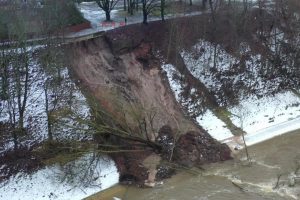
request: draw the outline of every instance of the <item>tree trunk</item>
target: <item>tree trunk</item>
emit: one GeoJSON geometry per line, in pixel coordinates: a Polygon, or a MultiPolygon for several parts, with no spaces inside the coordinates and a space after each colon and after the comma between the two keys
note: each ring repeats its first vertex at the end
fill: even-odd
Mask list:
{"type": "Polygon", "coordinates": [[[127,9],[126,0],[122,1],[124,2],[123,6],[125,6],[123,8],[125,12],[127,9]]]}
{"type": "Polygon", "coordinates": [[[148,16],[147,12],[143,10],[143,24],[148,24],[147,20],[148,16]]]}
{"type": "Polygon", "coordinates": [[[209,2],[211,13],[212,18],[214,25],[216,21],[215,18],[215,10],[214,9],[212,0],[209,0],[209,2]]]}
{"type": "Polygon", "coordinates": [[[106,17],[106,21],[111,21],[110,11],[105,11],[106,17]]]}
{"type": "Polygon", "coordinates": [[[243,0],[244,10],[245,14],[247,12],[248,8],[248,1],[247,0],[243,0]]]}
{"type": "Polygon", "coordinates": [[[127,10],[130,15],[134,15],[133,14],[135,3],[135,1],[133,0],[127,0],[127,5],[128,3],[127,8],[127,10]]]}
{"type": "Polygon", "coordinates": [[[17,73],[18,74],[17,76],[18,80],[17,81],[18,86],[17,91],[18,106],[19,112],[19,125],[18,127],[20,130],[24,128],[24,115],[26,107],[28,94],[29,80],[29,68],[28,59],[26,54],[26,50],[24,50],[25,56],[24,54],[24,58],[23,62],[25,63],[19,63],[25,65],[24,69],[25,71],[25,80],[23,88],[22,89],[21,78],[22,80],[21,75],[19,70],[17,73]],[[22,91],[23,89],[23,93],[22,95],[22,91]]]}
{"type": "Polygon", "coordinates": [[[8,68],[9,64],[9,60],[5,54],[5,51],[3,50],[2,49],[0,63],[1,63],[0,68],[1,85],[0,98],[3,100],[8,100],[9,96],[9,70],[8,68]]]}
{"type": "Polygon", "coordinates": [[[143,18],[143,24],[148,24],[147,20],[148,16],[146,5],[147,5],[147,1],[145,0],[143,0],[142,3],[143,18]]]}
{"type": "Polygon", "coordinates": [[[202,5],[203,9],[206,9],[207,0],[202,0],[202,5]]]}
{"type": "Polygon", "coordinates": [[[139,0],[136,0],[135,3],[135,8],[138,13],[139,7],[139,0]]]}
{"type": "Polygon", "coordinates": [[[216,64],[217,60],[217,44],[214,45],[214,49],[213,62],[213,68],[216,69],[217,65],[216,67],[217,63],[216,64]]]}
{"type": "Polygon", "coordinates": [[[165,0],[161,0],[161,20],[164,21],[165,20],[164,16],[165,6],[165,0]]]}
{"type": "Polygon", "coordinates": [[[134,3],[135,5],[134,0],[127,0],[127,5],[128,3],[127,8],[128,6],[127,10],[130,15],[133,15],[134,7],[134,3]]]}
{"type": "Polygon", "coordinates": [[[51,118],[49,111],[49,104],[48,93],[48,89],[47,80],[44,86],[45,100],[45,108],[47,117],[47,121],[48,135],[48,140],[51,141],[53,140],[52,128],[51,127],[52,123],[51,118]]]}
{"type": "Polygon", "coordinates": [[[18,142],[17,137],[18,139],[17,135],[15,127],[14,129],[13,127],[12,134],[14,146],[14,150],[17,150],[18,148],[18,142]]]}
{"type": "Polygon", "coordinates": [[[192,5],[192,0],[189,0],[189,5],[192,6],[193,4],[192,5]]]}
{"type": "Polygon", "coordinates": [[[14,97],[8,101],[9,113],[10,122],[12,127],[10,128],[12,128],[12,132],[11,132],[13,140],[14,146],[14,150],[17,150],[18,146],[18,137],[15,126],[16,122],[16,116],[15,109],[12,103],[12,100],[14,104],[14,97]]]}

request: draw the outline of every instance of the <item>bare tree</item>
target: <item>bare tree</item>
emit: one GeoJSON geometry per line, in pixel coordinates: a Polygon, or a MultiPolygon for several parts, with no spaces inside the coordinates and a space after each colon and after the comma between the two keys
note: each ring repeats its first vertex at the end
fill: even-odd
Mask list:
{"type": "Polygon", "coordinates": [[[10,129],[11,135],[13,139],[14,147],[16,150],[18,147],[18,136],[25,133],[24,124],[25,113],[27,105],[30,80],[29,57],[29,52],[27,48],[26,39],[26,29],[23,20],[19,18],[11,19],[11,21],[13,24],[10,28],[9,33],[9,37],[14,40],[11,48],[1,51],[0,73],[1,87],[1,93],[0,104],[4,103],[6,108],[4,112],[7,114],[8,118],[7,118],[10,129]]]}
{"type": "Polygon", "coordinates": [[[11,75],[11,79],[13,84],[11,85],[14,91],[16,99],[19,117],[18,122],[18,128],[21,129],[24,127],[24,114],[26,106],[28,94],[29,84],[29,58],[27,50],[26,40],[27,40],[25,23],[21,17],[17,17],[16,19],[12,21],[15,24],[11,27],[10,34],[10,38],[16,42],[13,48],[10,52],[11,57],[10,60],[10,70],[9,74],[11,75]]]}
{"type": "Polygon", "coordinates": [[[248,151],[248,147],[245,139],[245,131],[243,130],[244,128],[244,121],[246,117],[248,112],[246,111],[248,110],[243,110],[242,106],[239,106],[239,113],[237,114],[233,114],[232,112],[232,115],[238,118],[239,118],[240,122],[241,134],[244,145],[246,155],[247,159],[250,165],[251,161],[251,158],[248,151]]]}
{"type": "Polygon", "coordinates": [[[127,6],[128,4],[127,8],[129,8],[127,10],[130,15],[133,15],[134,13],[135,2],[136,3],[134,0],[127,0],[127,6]]]}
{"type": "Polygon", "coordinates": [[[11,129],[12,130],[10,134],[13,139],[14,147],[14,149],[17,149],[18,145],[18,137],[16,131],[14,131],[15,127],[17,123],[17,104],[15,100],[16,93],[15,89],[15,85],[13,83],[11,75],[12,71],[11,63],[11,59],[13,56],[11,51],[6,51],[2,48],[0,59],[1,64],[0,68],[1,90],[1,94],[0,98],[1,102],[0,103],[3,104],[3,109],[1,113],[3,115],[8,115],[8,122],[11,129]]]}
{"type": "Polygon", "coordinates": [[[19,117],[18,126],[19,130],[24,128],[24,115],[26,107],[28,97],[29,83],[29,59],[25,47],[21,47],[21,54],[19,55],[16,54],[16,59],[14,63],[13,62],[12,72],[15,85],[18,110],[19,117]]]}
{"type": "Polygon", "coordinates": [[[165,8],[166,4],[165,0],[161,0],[160,2],[162,3],[160,4],[161,6],[160,5],[161,17],[162,21],[166,20],[165,19],[164,17],[165,13],[165,8]]]}
{"type": "Polygon", "coordinates": [[[1,100],[5,100],[9,98],[8,94],[9,86],[9,57],[5,51],[3,50],[1,50],[0,61],[0,77],[1,83],[0,98],[1,100]]]}
{"type": "Polygon", "coordinates": [[[202,8],[205,9],[206,9],[207,1],[208,0],[202,0],[202,8]]]}
{"type": "Polygon", "coordinates": [[[216,11],[214,5],[213,0],[208,0],[209,2],[210,10],[212,18],[214,25],[216,22],[216,15],[215,17],[216,13],[215,15],[216,11]]]}
{"type": "MultiPolygon", "coordinates": [[[[105,12],[106,16],[106,21],[111,21],[111,12],[119,1],[120,0],[96,0],[97,5],[105,12]]],[[[129,8],[129,5],[128,6],[129,8]]]]}
{"type": "Polygon", "coordinates": [[[142,4],[143,18],[143,24],[148,24],[148,15],[156,8],[160,7],[158,0],[142,0],[142,4]]]}

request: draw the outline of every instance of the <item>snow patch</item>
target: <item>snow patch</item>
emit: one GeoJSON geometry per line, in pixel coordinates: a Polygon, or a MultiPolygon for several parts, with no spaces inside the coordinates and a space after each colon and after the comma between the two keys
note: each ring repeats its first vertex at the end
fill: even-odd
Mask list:
{"type": "Polygon", "coordinates": [[[71,172],[77,172],[80,174],[73,174],[74,178],[71,182],[68,178],[68,176],[65,172],[66,168],[56,165],[40,170],[31,175],[25,175],[20,173],[5,182],[0,184],[0,200],[16,200],[18,199],[27,200],[37,199],[42,200],[70,200],[68,199],[79,200],[85,198],[93,194],[112,186],[118,182],[119,176],[115,165],[113,161],[107,157],[104,156],[97,160],[96,159],[92,165],[94,171],[92,175],[88,177],[85,176],[83,169],[87,168],[92,158],[92,154],[83,157],[77,161],[75,165],[72,166],[74,171],[71,172]],[[84,181],[88,178],[88,182],[84,181]],[[89,184],[82,184],[87,183],[89,184]]]}
{"type": "Polygon", "coordinates": [[[204,40],[200,40],[197,44],[192,47],[192,52],[183,50],[181,54],[186,66],[191,73],[194,77],[199,79],[209,89],[220,90],[223,83],[216,79],[213,75],[212,70],[222,71],[226,71],[230,70],[233,65],[237,63],[237,59],[236,59],[225,51],[220,45],[216,45],[204,40]]]}
{"type": "Polygon", "coordinates": [[[291,92],[287,92],[279,93],[273,96],[267,96],[259,99],[255,96],[251,96],[247,98],[240,101],[239,105],[231,108],[228,110],[232,113],[231,118],[232,122],[237,126],[240,127],[248,133],[254,133],[261,130],[296,118],[300,118],[300,98],[291,92]]]}
{"type": "Polygon", "coordinates": [[[228,128],[226,128],[226,124],[215,116],[210,110],[207,110],[204,114],[197,117],[196,119],[199,125],[201,125],[211,136],[220,141],[231,137],[233,136],[231,132],[230,132],[228,128]]]}
{"type": "MultiPolygon", "coordinates": [[[[29,82],[28,97],[25,109],[24,118],[24,126],[27,130],[28,134],[24,136],[20,136],[18,139],[19,144],[28,148],[45,140],[48,136],[48,121],[46,110],[46,106],[45,85],[47,80],[51,79],[42,68],[42,67],[35,55],[35,51],[43,46],[34,46],[32,47],[27,47],[25,52],[28,56],[29,68],[29,82]]],[[[49,88],[48,94],[49,102],[49,111],[68,108],[72,111],[72,114],[83,119],[88,119],[90,115],[90,110],[85,98],[79,89],[71,79],[67,67],[61,67],[61,75],[63,79],[61,83],[61,86],[56,93],[60,93],[60,100],[55,99],[56,94],[49,88]],[[53,102],[56,102],[54,107],[53,102]]],[[[77,140],[86,139],[90,139],[92,135],[87,135],[82,129],[87,130],[87,126],[81,125],[74,120],[70,119],[70,116],[60,117],[56,124],[52,124],[53,133],[54,139],[60,140],[67,139],[73,139],[77,140]]],[[[18,109],[17,98],[13,99],[16,107],[9,109],[8,100],[0,100],[0,122],[5,123],[10,121],[9,112],[14,109],[16,113],[16,122],[19,118],[17,110],[18,109]]],[[[12,149],[13,149],[14,145],[12,137],[9,135],[2,137],[0,145],[0,154],[12,149]]],[[[6,53],[25,53],[18,50],[14,49],[6,53]]],[[[14,81],[10,79],[10,86],[14,86],[14,81]]]]}
{"type": "Polygon", "coordinates": [[[174,66],[170,64],[166,64],[162,65],[162,68],[166,73],[170,86],[174,94],[177,101],[180,102],[181,100],[181,95],[180,95],[183,90],[183,86],[179,79],[182,75],[178,72],[174,66]]]}
{"type": "MultiPolygon", "coordinates": [[[[183,92],[184,85],[183,84],[180,80],[181,74],[177,71],[173,65],[169,64],[164,64],[163,66],[162,64],[162,69],[166,72],[169,83],[177,101],[178,102],[184,107],[185,107],[189,114],[194,114],[197,112],[198,106],[202,106],[202,102],[201,99],[192,102],[190,97],[187,99],[183,99],[181,95],[181,92],[183,92]]],[[[211,136],[218,140],[222,140],[227,138],[232,137],[232,136],[231,132],[227,129],[225,123],[223,122],[219,119],[209,110],[208,110],[203,114],[197,115],[195,116],[196,120],[200,126],[201,125],[204,129],[206,129],[211,136]]],[[[195,94],[197,89],[193,88],[190,91],[190,95],[188,96],[191,96],[195,94]]]]}

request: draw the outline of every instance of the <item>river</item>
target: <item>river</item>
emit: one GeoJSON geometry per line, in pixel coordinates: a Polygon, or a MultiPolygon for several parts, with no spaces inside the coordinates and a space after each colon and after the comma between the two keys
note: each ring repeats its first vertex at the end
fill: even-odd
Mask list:
{"type": "Polygon", "coordinates": [[[249,200],[273,200],[300,199],[300,179],[296,177],[300,177],[299,170],[295,178],[291,178],[291,174],[296,171],[297,166],[300,167],[300,130],[298,130],[249,147],[249,152],[251,159],[251,165],[247,160],[244,152],[238,153],[234,160],[204,166],[204,171],[197,173],[183,171],[172,177],[171,179],[165,180],[163,185],[154,188],[144,189],[128,186],[116,186],[115,193],[113,187],[109,195],[104,198],[103,193],[99,194],[90,199],[113,199],[112,196],[115,196],[124,200],[230,200],[234,199],[249,200]],[[292,188],[293,180],[296,182],[292,188]]]}

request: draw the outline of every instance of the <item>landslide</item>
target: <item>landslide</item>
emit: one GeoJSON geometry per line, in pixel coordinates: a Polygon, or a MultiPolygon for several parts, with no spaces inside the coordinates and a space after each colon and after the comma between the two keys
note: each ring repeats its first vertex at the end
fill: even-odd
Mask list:
{"type": "Polygon", "coordinates": [[[155,117],[153,123],[153,129],[157,130],[164,125],[169,124],[174,128],[185,127],[185,130],[200,130],[200,128],[186,118],[174,99],[173,95],[166,85],[166,80],[160,69],[160,61],[153,57],[152,52],[152,48],[150,44],[140,41],[136,46],[128,47],[133,49],[125,53],[114,53],[111,49],[105,37],[95,39],[74,44],[71,48],[72,50],[72,69],[80,82],[82,87],[88,91],[99,101],[103,108],[113,115],[118,120],[122,120],[125,113],[127,121],[132,122],[134,116],[130,116],[131,112],[135,113],[141,111],[146,112],[151,111],[155,112],[155,117]]]}
{"type": "MultiPolygon", "coordinates": [[[[138,47],[141,42],[150,45],[155,56],[163,63],[170,63],[179,71],[182,76],[177,78],[182,82],[185,90],[180,95],[187,100],[192,99],[193,102],[193,97],[189,98],[190,92],[192,88],[196,90],[197,99],[201,99],[204,108],[202,112],[209,108],[218,118],[222,120],[234,135],[240,135],[243,131],[238,127],[233,124],[226,108],[238,104],[240,99],[251,95],[255,95],[259,98],[265,95],[273,95],[282,91],[294,89],[298,87],[299,77],[299,72],[298,61],[299,49],[297,45],[298,38],[297,29],[295,24],[297,20],[291,15],[274,10],[270,11],[264,8],[251,8],[246,14],[237,10],[222,10],[216,14],[215,20],[212,20],[212,15],[208,13],[196,16],[190,16],[172,19],[162,22],[151,22],[148,26],[138,25],[131,25],[121,28],[113,30],[106,34],[106,38],[112,51],[116,54],[129,52],[138,47]],[[215,67],[205,66],[202,68],[209,68],[212,79],[221,84],[220,90],[216,87],[209,88],[200,80],[193,76],[185,64],[180,52],[187,51],[197,58],[201,52],[194,52],[193,47],[200,40],[207,41],[216,47],[224,49],[227,53],[236,59],[235,63],[231,64],[230,69],[225,71],[219,63],[215,67]],[[244,44],[250,50],[246,52],[241,51],[244,44]],[[259,59],[255,60],[256,55],[259,59]]],[[[147,59],[139,59],[145,66],[149,65],[147,59]]],[[[183,108],[184,112],[192,118],[194,117],[183,108]]]]}
{"type": "MultiPolygon", "coordinates": [[[[144,139],[157,143],[161,147],[158,151],[147,148],[142,152],[125,152],[113,153],[112,156],[115,160],[120,173],[120,181],[127,182],[150,183],[157,179],[167,177],[172,170],[162,164],[164,160],[191,167],[211,162],[215,162],[230,159],[230,151],[228,147],[219,143],[184,113],[181,107],[176,101],[170,87],[166,76],[161,67],[163,60],[158,52],[165,52],[164,44],[168,39],[171,22],[166,23],[156,22],[149,25],[132,25],[106,32],[103,36],[85,41],[69,44],[68,58],[70,62],[71,70],[75,78],[85,94],[101,105],[101,108],[108,112],[117,123],[129,127],[133,134],[140,132],[141,126],[145,126],[144,139]],[[151,165],[145,164],[150,160],[151,165]],[[157,159],[157,155],[163,159],[157,159]],[[165,174],[160,173],[163,170],[165,174]]],[[[130,146],[134,151],[137,143],[107,137],[105,138],[115,145],[130,146]]],[[[99,142],[106,142],[102,138],[99,142]]]]}

